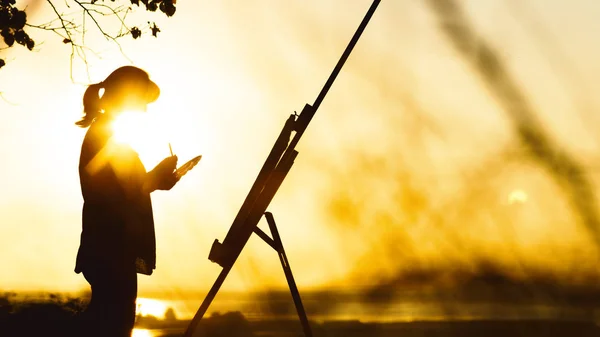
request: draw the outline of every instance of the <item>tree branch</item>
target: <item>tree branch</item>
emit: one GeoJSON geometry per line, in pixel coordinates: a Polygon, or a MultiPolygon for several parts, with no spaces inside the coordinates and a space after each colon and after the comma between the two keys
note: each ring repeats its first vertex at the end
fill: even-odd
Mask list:
{"type": "MultiPolygon", "coordinates": [[[[11,9],[8,13],[14,13],[15,19],[9,18],[15,27],[8,26],[3,33],[7,38],[10,45],[6,48],[0,47],[0,52],[12,46],[13,42],[12,38],[15,30],[20,30],[16,42],[32,50],[36,43],[25,33],[24,41],[22,27],[32,28],[51,32],[60,37],[63,42],[71,46],[70,61],[70,79],[75,82],[73,77],[75,56],[82,59],[89,73],[87,57],[91,51],[96,56],[101,59],[101,56],[86,45],[90,43],[89,33],[97,30],[107,41],[115,44],[120,52],[128,61],[133,62],[125,53],[118,39],[129,34],[135,39],[139,38],[143,31],[151,30],[154,37],[161,30],[150,20],[145,24],[135,25],[127,24],[130,20],[128,14],[139,7],[142,11],[153,12],[159,10],[169,17],[175,13],[175,0],[157,0],[141,1],[145,8],[137,0],[111,0],[111,3],[93,0],[63,0],[64,4],[60,3],[56,0],[46,0],[54,14],[47,23],[36,24],[27,22],[25,10],[17,10],[12,4],[6,5],[1,3],[0,5],[11,9]],[[96,29],[88,30],[89,20],[91,20],[96,29]]],[[[0,59],[0,68],[4,65],[4,61],[0,59]]]]}
{"type": "Polygon", "coordinates": [[[51,0],[47,0],[47,1],[50,5],[60,21],[63,29],[64,30],[67,37],[64,41],[68,40],[69,41],[65,43],[70,43],[71,45],[70,66],[70,77],[72,81],[74,81],[73,74],[73,60],[75,53],[75,47],[74,42],[70,33],[65,24],[65,21],[54,5],[51,0]]]}

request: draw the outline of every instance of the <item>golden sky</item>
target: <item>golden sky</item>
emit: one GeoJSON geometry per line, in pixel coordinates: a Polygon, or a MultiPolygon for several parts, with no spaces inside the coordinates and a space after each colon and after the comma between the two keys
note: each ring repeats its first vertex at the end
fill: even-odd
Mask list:
{"type": "MultiPolygon", "coordinates": [[[[529,157],[508,112],[470,64],[439,29],[439,17],[425,1],[383,0],[300,143],[298,159],[269,209],[274,215],[300,288],[368,284],[417,268],[459,268],[477,270],[479,262],[495,263],[517,278],[530,269],[548,272],[564,282],[585,282],[590,273],[597,276],[598,249],[561,187],[544,166],[529,157]]],[[[313,102],[369,6],[371,1],[182,1],[178,2],[174,18],[156,18],[161,31],[159,38],[121,39],[122,47],[133,64],[147,70],[163,91],[159,100],[149,107],[147,128],[159,129],[158,136],[138,139],[138,150],[148,170],[169,154],[168,141],[182,163],[200,153],[203,161],[171,191],[153,193],[157,240],[157,269],[152,277],[140,277],[140,292],[203,290],[211,285],[221,268],[206,259],[214,238],[223,239],[289,113],[313,102]]],[[[80,61],[74,61],[74,84],[69,77],[69,47],[53,34],[29,30],[40,46],[34,53],[19,47],[2,52],[8,63],[0,72],[0,89],[7,101],[0,101],[0,268],[0,289],[77,291],[88,287],[83,277],[73,272],[81,227],[81,198],[77,168],[80,147],[85,131],[74,125],[82,113],[81,99],[88,79],[80,61]]],[[[494,49],[540,120],[534,127],[542,129],[557,148],[567,152],[581,166],[593,192],[598,189],[600,100],[594,93],[600,88],[600,46],[598,40],[600,5],[597,1],[462,1],[468,22],[494,49]]],[[[224,289],[262,289],[286,284],[276,254],[257,238],[252,238],[225,284],[224,289]]],[[[101,81],[115,68],[130,62],[110,44],[95,40],[103,58],[88,57],[91,83],[101,81]]],[[[30,12],[30,21],[42,22],[53,14],[43,1],[30,12]]]]}

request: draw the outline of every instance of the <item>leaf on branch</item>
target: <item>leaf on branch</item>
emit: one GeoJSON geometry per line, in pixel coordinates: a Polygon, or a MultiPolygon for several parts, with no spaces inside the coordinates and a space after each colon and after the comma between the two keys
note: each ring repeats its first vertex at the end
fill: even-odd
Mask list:
{"type": "Polygon", "coordinates": [[[132,37],[135,39],[139,38],[141,35],[141,31],[140,29],[136,27],[132,27],[131,30],[132,37]]]}
{"type": "Polygon", "coordinates": [[[156,25],[156,23],[153,23],[153,26],[150,27],[152,32],[152,36],[157,37],[158,32],[160,32],[160,30],[156,25]]]}
{"type": "Polygon", "coordinates": [[[175,14],[176,9],[174,5],[174,1],[173,1],[166,0],[161,2],[159,7],[161,11],[167,15],[167,17],[171,17],[172,16],[175,14]]]}
{"type": "Polygon", "coordinates": [[[27,47],[30,51],[34,49],[35,44],[34,40],[33,40],[30,38],[28,38],[26,45],[27,47]]]}
{"type": "Polygon", "coordinates": [[[8,7],[3,7],[5,8],[0,8],[0,28],[2,29],[6,29],[10,27],[10,25],[9,24],[11,16],[8,7]]]}
{"type": "Polygon", "coordinates": [[[131,2],[134,6],[135,5],[139,6],[139,0],[131,0],[131,2]]]}
{"type": "Polygon", "coordinates": [[[9,23],[9,25],[13,28],[17,29],[21,29],[25,26],[26,20],[26,15],[25,11],[17,11],[17,12],[13,14],[9,23]]]}
{"type": "Polygon", "coordinates": [[[10,33],[3,35],[4,39],[4,42],[8,45],[6,46],[10,47],[14,44],[15,40],[14,36],[10,33]]]}
{"type": "Polygon", "coordinates": [[[66,38],[63,40],[64,45],[65,44],[67,44],[72,42],[70,39],[66,38]]]}
{"type": "Polygon", "coordinates": [[[14,36],[17,43],[22,45],[26,45],[27,40],[30,38],[28,36],[22,29],[17,31],[16,32],[14,36]]]}
{"type": "Polygon", "coordinates": [[[156,1],[150,1],[146,6],[147,10],[153,12],[155,12],[158,8],[158,2],[156,1]]]}
{"type": "Polygon", "coordinates": [[[0,68],[3,68],[1,67],[5,66],[5,61],[2,59],[0,59],[0,68]]]}

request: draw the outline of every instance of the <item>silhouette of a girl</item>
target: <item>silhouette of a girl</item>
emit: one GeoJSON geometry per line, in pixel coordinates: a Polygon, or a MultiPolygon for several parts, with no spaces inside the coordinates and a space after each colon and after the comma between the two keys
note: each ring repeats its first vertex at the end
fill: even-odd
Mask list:
{"type": "Polygon", "coordinates": [[[75,273],[82,273],[91,286],[92,296],[90,303],[84,314],[85,320],[90,326],[86,335],[119,336],[130,336],[135,320],[137,289],[137,273],[150,275],[155,267],[155,234],[150,193],[157,189],[170,190],[178,180],[174,172],[177,162],[177,156],[167,157],[150,172],[146,171],[136,152],[127,145],[115,143],[112,138],[111,121],[125,110],[146,111],[147,105],[158,98],[160,91],[157,85],[150,80],[146,72],[136,67],[126,66],[115,70],[102,82],[90,85],[83,96],[84,117],[75,124],[84,128],[89,127],[82,144],[79,167],[80,182],[84,201],[80,245],[77,255],[75,273]]]}

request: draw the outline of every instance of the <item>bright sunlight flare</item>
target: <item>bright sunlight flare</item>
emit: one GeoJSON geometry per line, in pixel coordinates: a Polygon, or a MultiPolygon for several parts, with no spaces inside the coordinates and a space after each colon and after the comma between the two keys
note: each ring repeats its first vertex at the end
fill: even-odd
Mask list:
{"type": "Polygon", "coordinates": [[[139,112],[127,111],[129,112],[124,112],[115,119],[112,124],[113,134],[114,140],[119,143],[125,143],[131,145],[145,136],[144,128],[142,127],[145,121],[143,113],[139,112]]]}
{"type": "Polygon", "coordinates": [[[117,144],[126,144],[130,146],[137,152],[144,163],[156,163],[170,155],[172,150],[175,155],[181,156],[182,159],[189,159],[206,151],[206,147],[202,148],[199,145],[211,143],[208,139],[198,142],[193,142],[194,134],[189,132],[190,126],[179,123],[168,114],[150,110],[148,112],[126,111],[117,116],[112,123],[112,127],[113,135],[112,140],[117,144]],[[180,141],[173,144],[171,140],[180,141]],[[182,134],[190,136],[185,136],[181,137],[182,134]]]}
{"type": "Polygon", "coordinates": [[[118,143],[123,143],[129,145],[140,154],[149,155],[158,151],[163,152],[168,148],[169,123],[162,118],[157,114],[133,111],[125,111],[112,122],[113,133],[113,139],[118,143]]]}
{"type": "Polygon", "coordinates": [[[143,316],[153,316],[159,318],[164,318],[167,308],[164,302],[158,300],[145,298],[136,298],[136,314],[143,316]]]}

